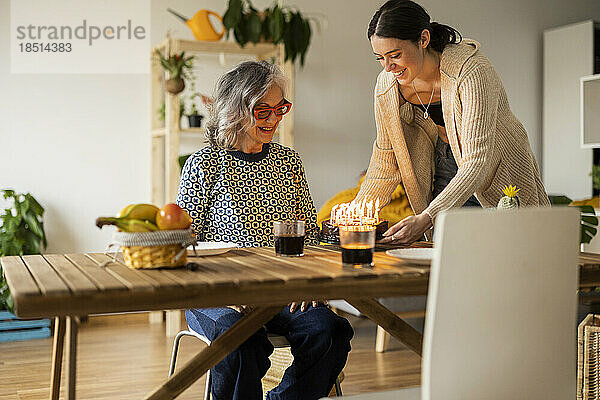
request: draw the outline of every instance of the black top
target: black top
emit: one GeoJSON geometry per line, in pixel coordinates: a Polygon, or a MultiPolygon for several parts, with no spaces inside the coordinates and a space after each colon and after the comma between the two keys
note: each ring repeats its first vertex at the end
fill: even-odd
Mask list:
{"type": "MultiPolygon", "coordinates": [[[[443,119],[442,104],[441,102],[436,102],[430,104],[427,110],[429,116],[436,125],[446,127],[443,119]]],[[[426,107],[420,104],[416,104],[408,102],[404,97],[400,89],[399,92],[400,96],[407,102],[412,105],[417,107],[424,112],[426,107]]]]}
{"type": "Polygon", "coordinates": [[[245,153],[241,151],[226,151],[232,156],[240,160],[254,162],[260,161],[268,156],[269,152],[270,143],[264,143],[262,149],[259,153],[245,153]]]}

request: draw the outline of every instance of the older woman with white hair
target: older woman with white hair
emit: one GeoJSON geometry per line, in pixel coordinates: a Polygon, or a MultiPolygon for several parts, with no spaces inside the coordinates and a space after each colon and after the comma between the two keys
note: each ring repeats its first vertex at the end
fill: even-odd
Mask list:
{"type": "MultiPolygon", "coordinates": [[[[263,62],[243,62],[222,77],[218,83],[212,111],[212,118],[207,130],[209,145],[190,156],[184,166],[177,199],[177,203],[188,211],[193,220],[192,227],[198,239],[204,241],[226,241],[238,243],[241,247],[273,246],[274,238],[272,231],[273,221],[290,220],[304,220],[306,224],[306,244],[317,244],[318,232],[315,209],[308,187],[300,157],[293,149],[271,142],[279,123],[292,106],[284,97],[285,79],[275,65],[263,62]]],[[[255,334],[211,370],[213,399],[234,399],[255,400],[262,399],[261,379],[271,364],[268,358],[274,349],[267,337],[267,331],[285,336],[291,345],[294,362],[286,371],[280,384],[266,394],[266,399],[318,399],[327,395],[346,362],[353,331],[347,320],[336,315],[322,303],[314,301],[286,307],[255,334]]],[[[190,328],[214,340],[240,319],[247,308],[243,305],[230,307],[186,310],[186,319],[190,328]]]]}

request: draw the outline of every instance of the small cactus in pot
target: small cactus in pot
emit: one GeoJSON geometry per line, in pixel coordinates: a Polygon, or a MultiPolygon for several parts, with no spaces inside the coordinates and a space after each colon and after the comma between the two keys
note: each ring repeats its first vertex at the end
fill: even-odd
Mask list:
{"type": "Polygon", "coordinates": [[[499,201],[497,207],[499,209],[515,209],[519,208],[520,204],[517,194],[520,190],[515,186],[512,185],[503,187],[503,192],[505,195],[499,201]]]}

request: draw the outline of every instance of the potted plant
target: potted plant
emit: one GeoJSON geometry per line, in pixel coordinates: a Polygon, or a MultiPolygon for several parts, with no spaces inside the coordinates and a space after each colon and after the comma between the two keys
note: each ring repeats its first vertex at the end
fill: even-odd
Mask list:
{"type": "Polygon", "coordinates": [[[165,82],[165,88],[169,93],[176,94],[180,93],[185,87],[185,80],[192,67],[192,61],[195,56],[185,56],[185,52],[183,52],[165,57],[158,49],[154,52],[159,59],[161,65],[169,74],[169,78],[165,82]]]}
{"type": "MultiPolygon", "coordinates": [[[[30,193],[25,194],[17,193],[13,190],[0,190],[3,194],[4,199],[12,202],[12,207],[5,209],[3,214],[0,214],[0,256],[6,256],[35,254],[39,254],[43,248],[46,248],[47,242],[43,224],[44,209],[30,193]]],[[[6,283],[0,269],[0,310],[7,310],[12,311],[13,306],[13,302],[6,283]]]]}
{"type": "MultiPolygon", "coordinates": [[[[199,97],[201,101],[205,108],[208,108],[212,104],[212,100],[210,97],[198,92],[194,92],[191,96],[189,100],[191,105],[189,113],[185,114],[188,116],[189,127],[201,127],[201,122],[204,117],[203,115],[199,113],[196,102],[199,97]]],[[[191,84],[194,86],[194,83],[191,84]]]]}
{"type": "Polygon", "coordinates": [[[550,201],[553,206],[571,206],[578,207],[580,210],[581,221],[580,230],[580,244],[589,244],[596,234],[599,222],[594,209],[591,205],[581,205],[576,202],[574,202],[569,198],[563,195],[550,195],[549,197],[550,201]]]}
{"type": "Polygon", "coordinates": [[[311,19],[306,17],[298,10],[287,6],[281,7],[276,3],[272,6],[260,12],[253,6],[250,0],[229,0],[228,7],[223,17],[223,22],[228,36],[233,29],[235,40],[243,47],[248,43],[257,43],[261,41],[268,41],[276,44],[283,42],[285,49],[285,61],[291,60],[293,63],[298,57],[303,67],[306,53],[310,44],[312,32],[310,24],[311,19]]]}
{"type": "Polygon", "coordinates": [[[201,123],[204,116],[200,114],[194,102],[192,102],[191,108],[189,113],[187,114],[189,126],[191,128],[196,128],[201,127],[201,123]]]}

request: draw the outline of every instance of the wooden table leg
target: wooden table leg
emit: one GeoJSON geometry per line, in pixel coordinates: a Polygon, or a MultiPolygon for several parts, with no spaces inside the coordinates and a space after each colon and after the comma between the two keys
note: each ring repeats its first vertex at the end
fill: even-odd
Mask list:
{"type": "Polygon", "coordinates": [[[162,311],[152,311],[148,313],[149,315],[149,323],[151,324],[162,323],[163,321],[163,316],[164,312],[162,311]]]}
{"type": "Polygon", "coordinates": [[[222,360],[230,353],[261,328],[267,322],[275,316],[282,309],[283,305],[279,306],[265,307],[256,308],[251,312],[245,315],[229,329],[211,343],[212,344],[199,353],[192,359],[181,369],[173,375],[162,385],[145,399],[152,400],[174,399],[176,397],[202,376],[213,366],[222,360]]]}
{"type": "Polygon", "coordinates": [[[389,333],[382,328],[382,327],[378,325],[377,328],[376,340],[375,345],[375,351],[379,353],[382,353],[386,351],[389,341],[389,333]]]}
{"type": "Polygon", "coordinates": [[[67,400],[75,400],[76,374],[77,348],[77,340],[79,320],[77,316],[68,316],[66,321],[67,323],[66,347],[67,371],[67,400]]]}
{"type": "Polygon", "coordinates": [[[416,330],[389,310],[375,299],[371,298],[369,299],[346,299],[349,303],[374,322],[380,326],[403,343],[409,348],[421,356],[422,354],[422,335],[416,330]]]}
{"type": "Polygon", "coordinates": [[[59,398],[61,378],[61,374],[65,328],[65,317],[55,317],[52,358],[50,384],[51,391],[50,396],[50,400],[58,400],[59,398]]]}
{"type": "Polygon", "coordinates": [[[167,310],[165,320],[166,321],[165,325],[166,337],[172,337],[176,336],[181,329],[182,315],[182,310],[167,310]]]}

